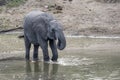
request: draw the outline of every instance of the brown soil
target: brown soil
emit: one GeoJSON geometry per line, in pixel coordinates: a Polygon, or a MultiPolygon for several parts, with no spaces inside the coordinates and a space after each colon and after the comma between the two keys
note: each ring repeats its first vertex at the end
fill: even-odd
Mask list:
{"type": "Polygon", "coordinates": [[[10,8],[6,8],[5,6],[1,6],[0,9],[1,14],[0,17],[0,30],[13,28],[22,26],[24,15],[33,10],[39,10],[53,14],[59,21],[63,24],[65,33],[71,35],[110,35],[119,36],[120,32],[120,5],[119,0],[115,0],[115,2],[111,2],[111,0],[74,0],[37,0],[29,0],[24,4],[23,4],[18,7],[10,8]]]}

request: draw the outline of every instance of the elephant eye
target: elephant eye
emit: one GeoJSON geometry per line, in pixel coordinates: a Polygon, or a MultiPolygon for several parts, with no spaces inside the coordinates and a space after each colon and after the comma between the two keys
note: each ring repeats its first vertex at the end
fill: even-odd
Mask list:
{"type": "Polygon", "coordinates": [[[55,32],[54,28],[53,30],[52,28],[52,32],[55,32]]]}

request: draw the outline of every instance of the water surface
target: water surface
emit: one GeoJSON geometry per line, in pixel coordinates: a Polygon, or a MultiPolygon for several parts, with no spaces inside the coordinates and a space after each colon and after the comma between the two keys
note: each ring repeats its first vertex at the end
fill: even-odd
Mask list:
{"type": "MultiPolygon", "coordinates": [[[[24,44],[23,39],[18,39],[16,36],[18,35],[0,35],[0,80],[120,80],[120,39],[116,39],[108,38],[110,39],[92,38],[67,38],[67,46],[65,50],[63,51],[59,51],[59,57],[58,62],[54,63],[51,61],[47,63],[45,63],[42,59],[42,54],[40,49],[39,52],[39,56],[40,60],[38,62],[34,63],[30,61],[31,62],[26,62],[24,59],[24,44]]],[[[31,51],[31,57],[32,55],[32,49],[31,51]]]]}

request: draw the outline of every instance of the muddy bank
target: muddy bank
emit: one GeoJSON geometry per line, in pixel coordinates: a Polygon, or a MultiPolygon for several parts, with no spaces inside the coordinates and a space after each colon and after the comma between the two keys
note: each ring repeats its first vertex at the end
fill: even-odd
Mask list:
{"type": "Polygon", "coordinates": [[[0,6],[0,14],[1,12],[0,19],[0,30],[2,30],[14,28],[22,26],[23,22],[24,15],[33,10],[39,10],[50,13],[51,14],[58,20],[62,23],[64,27],[63,28],[66,33],[70,35],[93,35],[97,36],[108,35],[119,36],[120,34],[120,9],[119,11],[120,4],[118,0],[56,0],[51,1],[47,0],[27,0],[26,3],[23,4],[17,7],[9,8],[8,10],[8,8],[4,6],[0,6]]]}

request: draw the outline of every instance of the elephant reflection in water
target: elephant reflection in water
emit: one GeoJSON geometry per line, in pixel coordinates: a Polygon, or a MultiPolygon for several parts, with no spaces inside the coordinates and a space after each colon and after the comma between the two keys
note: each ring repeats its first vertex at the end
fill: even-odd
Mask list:
{"type": "Polygon", "coordinates": [[[55,80],[56,75],[58,70],[58,64],[51,64],[52,65],[52,69],[50,68],[50,64],[49,63],[43,63],[43,65],[41,66],[39,66],[39,62],[32,63],[28,62],[26,62],[26,76],[25,80],[39,80],[44,79],[42,80],[47,80],[52,79],[50,80],[55,80]],[[51,70],[50,71],[50,69],[51,69],[51,70]]]}

